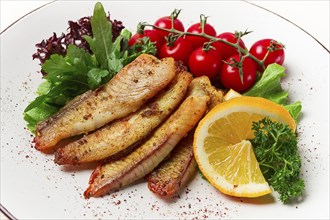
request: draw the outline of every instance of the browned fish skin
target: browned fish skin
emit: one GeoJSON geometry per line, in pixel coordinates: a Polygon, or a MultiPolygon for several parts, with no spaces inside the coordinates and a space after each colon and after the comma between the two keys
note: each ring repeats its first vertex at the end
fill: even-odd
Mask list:
{"type": "Polygon", "coordinates": [[[208,112],[210,110],[218,104],[222,102],[223,102],[223,91],[217,89],[213,86],[212,85],[210,79],[206,76],[202,76],[195,79],[192,83],[198,84],[207,94],[209,97],[210,95],[210,104],[208,108],[208,112]]]}
{"type": "MultiPolygon", "coordinates": [[[[179,193],[181,188],[193,177],[197,170],[197,164],[194,158],[192,145],[193,143],[193,131],[191,131],[189,135],[182,140],[174,149],[170,154],[171,155],[169,159],[163,162],[148,177],[148,188],[153,192],[159,196],[165,198],[173,197],[179,193]]],[[[211,99],[209,104],[208,111],[212,109],[215,106],[223,101],[223,95],[222,91],[218,90],[212,86],[210,81],[208,77],[203,76],[195,79],[191,84],[191,86],[199,86],[209,95],[211,99]]]]}
{"type": "Polygon", "coordinates": [[[118,160],[100,166],[92,173],[88,187],[84,194],[86,198],[102,196],[111,191],[120,188],[133,182],[143,177],[152,171],[169,153],[182,138],[195,126],[206,111],[210,98],[199,86],[190,86],[188,96],[175,112],[163,124],[158,127],[148,140],[130,154],[118,160]]]}
{"type": "Polygon", "coordinates": [[[173,58],[167,58],[160,61],[155,56],[142,54],[131,63],[126,66],[113,77],[108,83],[93,91],[89,91],[77,97],[69,103],[56,114],[47,120],[38,124],[36,128],[35,147],[39,150],[49,150],[61,140],[70,137],[92,131],[114,120],[125,116],[128,114],[137,110],[147,101],[163,89],[175,77],[175,66],[173,58]]]}
{"type": "Polygon", "coordinates": [[[193,136],[194,132],[192,131],[183,139],[179,143],[170,154],[172,156],[167,160],[162,162],[156,170],[154,171],[147,177],[148,181],[148,188],[153,192],[161,197],[167,198],[172,197],[178,194],[182,186],[183,186],[193,177],[197,170],[197,164],[194,158],[193,149],[192,147],[193,143],[193,136]]]}
{"type": "Polygon", "coordinates": [[[58,149],[55,155],[55,162],[59,164],[74,164],[90,162],[104,159],[119,153],[121,152],[145,137],[149,134],[163,121],[170,115],[183,100],[187,91],[189,85],[192,79],[191,73],[185,72],[178,72],[173,80],[167,88],[160,93],[148,104],[143,108],[136,112],[131,114],[126,117],[119,119],[96,131],[85,136],[80,139],[69,144],[62,148],[58,149]]]}

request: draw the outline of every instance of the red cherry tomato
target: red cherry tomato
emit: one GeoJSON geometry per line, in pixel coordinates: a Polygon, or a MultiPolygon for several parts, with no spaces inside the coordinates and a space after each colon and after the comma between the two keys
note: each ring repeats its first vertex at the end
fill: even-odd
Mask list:
{"type": "Polygon", "coordinates": [[[224,87],[228,89],[233,89],[238,92],[243,92],[249,89],[250,88],[254,85],[257,73],[257,68],[255,63],[252,59],[248,58],[248,57],[244,59],[242,63],[243,77],[243,84],[240,78],[239,71],[240,70],[236,67],[231,66],[228,64],[233,64],[234,62],[232,59],[239,61],[239,55],[234,55],[226,59],[226,63],[223,64],[220,74],[220,80],[224,87]]]}
{"type": "Polygon", "coordinates": [[[196,77],[205,75],[212,79],[218,74],[221,68],[222,64],[222,59],[220,55],[215,49],[211,49],[207,51],[203,51],[203,47],[198,47],[200,48],[195,49],[191,55],[190,54],[189,63],[189,68],[192,74],[193,73],[196,77]]]}
{"type": "MultiPolygon", "coordinates": [[[[260,60],[263,60],[266,55],[268,51],[268,48],[272,49],[276,49],[271,52],[270,52],[264,63],[265,69],[269,64],[276,63],[282,65],[284,62],[285,57],[285,53],[283,47],[284,46],[280,44],[276,41],[271,39],[263,39],[254,43],[251,47],[249,51],[251,54],[260,60]]],[[[259,67],[259,69],[263,69],[261,68],[259,67]]]]}
{"type": "MultiPolygon", "coordinates": [[[[158,19],[154,24],[154,25],[162,28],[171,29],[172,27],[172,21],[170,16],[166,16],[158,19]]],[[[182,22],[177,18],[175,18],[174,21],[173,28],[179,31],[184,31],[184,26],[182,22]]],[[[165,31],[157,29],[154,29],[159,36],[163,36],[161,37],[163,38],[169,35],[170,32],[165,31]]]]}
{"type": "Polygon", "coordinates": [[[150,41],[155,43],[157,49],[157,53],[159,52],[162,46],[165,41],[162,37],[157,34],[155,30],[144,30],[144,33],[142,34],[137,33],[133,35],[128,42],[129,46],[135,45],[134,44],[139,42],[139,38],[140,39],[144,37],[149,37],[150,41]]]}
{"type": "MultiPolygon", "coordinates": [[[[194,44],[195,48],[203,46],[204,43],[210,41],[207,38],[198,36],[186,36],[188,40],[189,40],[194,44]]],[[[216,31],[213,26],[207,23],[206,23],[204,27],[204,33],[211,36],[215,37],[216,35],[216,31]]],[[[199,23],[195,23],[188,28],[187,32],[194,33],[201,33],[202,31],[201,24],[199,23]]]]}
{"type": "MultiPolygon", "coordinates": [[[[221,42],[215,42],[211,45],[214,46],[220,52],[222,57],[224,60],[233,55],[238,54],[238,53],[237,49],[231,46],[221,42]]],[[[234,44],[237,43],[238,39],[236,38],[234,33],[228,32],[224,32],[216,37],[227,41],[234,44]]],[[[246,49],[246,47],[242,39],[240,39],[239,44],[240,47],[244,49],[246,49]]]]}
{"type": "Polygon", "coordinates": [[[186,66],[188,66],[188,63],[190,55],[194,50],[193,44],[188,40],[185,38],[180,37],[180,38],[177,39],[172,46],[167,46],[167,43],[164,44],[161,49],[159,54],[159,58],[169,57],[173,57],[176,61],[182,61],[182,63],[186,66]]]}

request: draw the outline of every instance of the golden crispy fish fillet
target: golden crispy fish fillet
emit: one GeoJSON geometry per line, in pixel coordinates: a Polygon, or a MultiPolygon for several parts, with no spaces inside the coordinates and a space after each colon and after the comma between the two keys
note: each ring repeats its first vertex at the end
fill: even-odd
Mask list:
{"type": "MultiPolygon", "coordinates": [[[[148,181],[148,188],[153,192],[159,196],[165,198],[169,198],[179,194],[181,188],[188,183],[188,182],[195,174],[197,170],[197,164],[194,158],[192,145],[193,141],[194,130],[192,130],[174,149],[170,154],[169,160],[164,161],[147,177],[148,181]]],[[[198,84],[211,98],[210,105],[209,103],[208,111],[212,109],[215,106],[223,101],[223,94],[221,90],[217,90],[216,88],[212,86],[210,81],[208,77],[203,76],[195,79],[192,83],[198,84]]]]}
{"type": "Polygon", "coordinates": [[[208,112],[209,111],[218,104],[223,102],[223,96],[224,94],[222,90],[218,90],[216,87],[212,86],[210,79],[206,76],[203,76],[196,78],[196,80],[192,82],[198,84],[210,97],[210,104],[208,108],[208,112]]]}
{"type": "Polygon", "coordinates": [[[102,196],[111,191],[127,185],[143,177],[152,171],[169,153],[176,145],[198,122],[202,118],[206,111],[209,103],[210,98],[200,86],[195,86],[193,82],[189,87],[188,96],[179,107],[165,122],[161,124],[147,140],[130,154],[117,160],[98,166],[91,175],[88,187],[84,194],[86,198],[102,196]]]}
{"type": "Polygon", "coordinates": [[[174,196],[178,194],[181,188],[193,177],[197,170],[197,164],[194,158],[193,149],[192,150],[194,130],[189,133],[189,135],[183,138],[174,149],[170,154],[170,158],[162,162],[157,169],[149,174],[147,178],[148,182],[148,188],[153,192],[159,196],[165,198],[169,198],[174,196]]]}
{"type": "Polygon", "coordinates": [[[93,91],[89,91],[77,97],[70,102],[57,113],[48,119],[38,124],[36,128],[35,147],[39,150],[49,150],[61,140],[70,137],[92,131],[114,120],[125,116],[128,114],[137,110],[147,101],[168,85],[175,75],[175,64],[173,58],[167,58],[160,60],[151,55],[142,54],[116,74],[108,83],[93,91]]]}
{"type": "Polygon", "coordinates": [[[192,79],[192,75],[188,72],[179,70],[179,71],[173,81],[162,91],[147,104],[142,108],[136,112],[132,113],[125,117],[114,121],[92,133],[86,135],[80,139],[58,149],[55,155],[55,162],[59,164],[74,164],[90,162],[104,159],[121,153],[148,135],[173,112],[185,97],[189,85],[192,79]]]}

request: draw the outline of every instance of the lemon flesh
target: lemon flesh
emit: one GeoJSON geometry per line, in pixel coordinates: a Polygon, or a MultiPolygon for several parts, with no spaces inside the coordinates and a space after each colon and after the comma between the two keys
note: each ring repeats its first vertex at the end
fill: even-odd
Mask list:
{"type": "Polygon", "coordinates": [[[197,163],[202,173],[209,181],[212,185],[225,194],[240,197],[256,197],[269,194],[271,190],[260,169],[254,153],[253,148],[249,140],[254,138],[252,127],[252,123],[268,117],[273,120],[288,124],[294,131],[295,127],[295,123],[291,116],[283,107],[263,98],[249,97],[242,96],[233,98],[217,106],[208,113],[199,124],[195,132],[194,141],[194,152],[197,163]]]}

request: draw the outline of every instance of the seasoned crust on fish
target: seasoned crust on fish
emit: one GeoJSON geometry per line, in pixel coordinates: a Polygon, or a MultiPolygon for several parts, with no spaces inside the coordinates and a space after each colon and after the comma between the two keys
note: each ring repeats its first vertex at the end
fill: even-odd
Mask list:
{"type": "Polygon", "coordinates": [[[218,104],[223,102],[223,91],[219,90],[213,86],[212,85],[210,79],[206,76],[202,76],[197,78],[192,82],[192,87],[194,83],[195,84],[197,85],[194,85],[200,87],[206,92],[209,97],[210,95],[210,104],[208,108],[208,112],[209,111],[218,104]]]}
{"type": "Polygon", "coordinates": [[[151,55],[142,54],[131,63],[126,66],[115,75],[112,80],[94,91],[89,91],[75,98],[64,107],[56,114],[48,119],[38,124],[36,128],[35,147],[39,150],[47,150],[53,148],[60,140],[77,135],[90,132],[114,120],[125,116],[132,112],[136,111],[145,103],[168,85],[175,75],[175,64],[173,58],[167,58],[160,60],[151,55]]]}
{"type": "Polygon", "coordinates": [[[114,121],[92,133],[88,134],[81,138],[63,147],[58,149],[55,155],[55,162],[59,164],[74,164],[90,162],[104,159],[121,153],[126,149],[147,136],[149,134],[175,110],[185,97],[189,85],[192,79],[192,75],[185,71],[179,70],[177,73],[175,78],[168,86],[137,112],[132,113],[125,117],[114,121]]]}
{"type": "Polygon", "coordinates": [[[143,177],[152,171],[169,153],[176,145],[198,122],[202,118],[206,111],[209,103],[210,98],[203,89],[197,86],[189,86],[188,96],[174,113],[162,124],[154,132],[143,144],[128,155],[118,160],[112,161],[97,167],[92,174],[90,178],[89,186],[84,194],[86,198],[102,196],[111,191],[120,188],[133,182],[143,177]]]}
{"type": "MultiPolygon", "coordinates": [[[[194,157],[193,152],[192,143],[193,145],[193,136],[194,132],[192,130],[189,135],[182,140],[174,149],[170,154],[169,158],[161,163],[152,173],[148,175],[148,188],[153,192],[159,196],[165,198],[169,198],[179,194],[181,188],[193,177],[197,170],[197,164],[194,157]]],[[[215,106],[223,101],[223,95],[222,91],[218,90],[212,86],[210,81],[208,77],[203,76],[197,78],[191,83],[191,87],[199,87],[203,89],[211,98],[208,110],[209,111],[215,106]]]]}
{"type": "Polygon", "coordinates": [[[172,197],[178,194],[181,188],[193,177],[197,170],[197,164],[194,158],[193,149],[192,150],[194,130],[192,130],[187,136],[182,139],[170,154],[170,158],[162,162],[157,169],[152,172],[147,176],[148,184],[148,188],[159,196],[161,197],[168,198],[172,197]]]}

